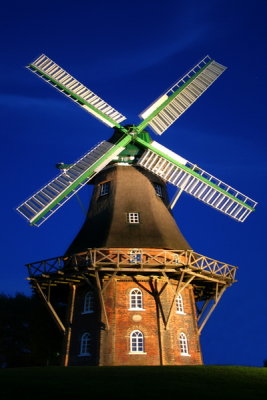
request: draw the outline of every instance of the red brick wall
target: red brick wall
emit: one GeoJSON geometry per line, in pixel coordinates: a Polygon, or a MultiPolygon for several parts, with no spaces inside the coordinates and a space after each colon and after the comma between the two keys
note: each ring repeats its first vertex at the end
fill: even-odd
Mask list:
{"type": "Polygon", "coordinates": [[[91,313],[84,313],[84,299],[87,292],[92,290],[88,285],[84,285],[77,288],[75,303],[74,308],[74,314],[72,326],[72,332],[71,337],[70,350],[69,365],[98,365],[99,359],[99,343],[101,324],[101,312],[97,296],[95,296],[95,312],[91,313]],[[87,332],[91,333],[92,338],[90,356],[91,357],[80,356],[80,349],[81,339],[82,335],[87,332]]]}
{"type": "Polygon", "coordinates": [[[96,307],[96,312],[92,314],[82,314],[84,297],[89,287],[78,287],[75,305],[75,315],[73,323],[70,357],[70,365],[162,365],[183,365],[202,364],[202,359],[197,328],[195,306],[192,287],[188,286],[182,292],[184,311],[183,315],[177,313],[175,303],[171,312],[167,330],[166,323],[174,296],[174,292],[177,282],[167,284],[166,280],[142,277],[133,278],[125,276],[113,278],[103,293],[108,320],[109,330],[104,315],[100,310],[99,303],[96,307]],[[144,354],[130,354],[130,335],[133,330],[140,330],[144,336],[144,354]],[[92,343],[93,349],[91,357],[78,357],[82,332],[91,331],[93,339],[92,343]],[[134,288],[141,289],[143,297],[143,310],[130,310],[130,291],[134,288]],[[179,337],[180,331],[187,335],[189,356],[180,355],[179,337]],[[157,301],[155,293],[161,293],[157,301]]]}

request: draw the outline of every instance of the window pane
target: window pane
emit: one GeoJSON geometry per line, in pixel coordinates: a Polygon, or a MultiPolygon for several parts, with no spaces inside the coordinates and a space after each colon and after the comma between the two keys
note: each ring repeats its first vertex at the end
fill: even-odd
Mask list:
{"type": "Polygon", "coordinates": [[[81,342],[80,353],[82,355],[87,355],[91,352],[90,351],[91,335],[88,333],[84,333],[81,338],[81,342]]]}
{"type": "Polygon", "coordinates": [[[179,340],[179,342],[181,354],[188,354],[188,347],[187,338],[185,334],[184,333],[180,333],[179,340]]]}
{"type": "Polygon", "coordinates": [[[144,340],[142,332],[138,331],[133,331],[130,336],[130,346],[131,352],[144,352],[144,340]]]}
{"type": "Polygon", "coordinates": [[[93,292],[87,292],[84,299],[84,308],[83,312],[86,313],[93,312],[94,310],[94,296],[93,292]]]}
{"type": "Polygon", "coordinates": [[[110,183],[111,182],[106,182],[100,185],[100,196],[103,196],[108,194],[109,193],[110,183]]]}
{"type": "Polygon", "coordinates": [[[133,213],[128,213],[127,215],[127,219],[128,223],[139,223],[139,213],[135,212],[131,212],[133,213]]]}
{"type": "Polygon", "coordinates": [[[133,309],[138,309],[136,308],[142,309],[143,307],[142,294],[141,290],[137,289],[132,289],[130,293],[130,308],[133,309]]]}
{"type": "Polygon", "coordinates": [[[176,298],[176,309],[177,313],[184,313],[183,299],[181,295],[178,295],[176,298]]]}

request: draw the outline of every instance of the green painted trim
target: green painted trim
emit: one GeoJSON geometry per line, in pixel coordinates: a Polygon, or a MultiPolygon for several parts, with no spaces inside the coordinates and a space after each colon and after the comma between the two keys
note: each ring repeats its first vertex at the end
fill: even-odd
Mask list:
{"type": "Polygon", "coordinates": [[[198,174],[194,171],[175,160],[159,150],[155,148],[150,144],[146,142],[138,137],[136,137],[135,140],[142,145],[147,148],[151,150],[155,153],[169,161],[185,171],[201,180],[205,183],[212,187],[226,196],[234,200],[242,205],[246,208],[252,211],[255,211],[255,209],[224,190],[215,184],[198,174]]]}
{"type": "Polygon", "coordinates": [[[138,132],[141,132],[157,114],[163,109],[188,85],[204,70],[208,67],[213,60],[210,60],[208,63],[197,72],[186,82],[161,104],[158,108],[137,126],[138,132]]]}
{"type": "Polygon", "coordinates": [[[131,142],[133,136],[127,135],[124,138],[117,142],[115,146],[108,151],[97,161],[74,182],[65,190],[57,197],[37,216],[30,220],[30,224],[33,225],[37,222],[42,218],[52,209],[64,198],[70,193],[81,183],[86,179],[92,175],[97,167],[104,161],[114,153],[117,149],[121,147],[125,147],[127,144],[131,142]]]}
{"type": "Polygon", "coordinates": [[[151,143],[152,141],[151,137],[150,136],[149,132],[148,132],[144,130],[142,132],[138,133],[138,135],[137,136],[148,143],[151,143]]]}
{"type": "Polygon", "coordinates": [[[91,109],[96,113],[111,123],[118,128],[124,133],[128,132],[119,124],[111,118],[106,115],[79,96],[72,91],[50,76],[46,74],[41,70],[32,64],[29,64],[29,68],[36,70],[38,72],[44,77],[48,80],[52,82],[58,87],[62,89],[80,102],[82,103],[91,109]]]}

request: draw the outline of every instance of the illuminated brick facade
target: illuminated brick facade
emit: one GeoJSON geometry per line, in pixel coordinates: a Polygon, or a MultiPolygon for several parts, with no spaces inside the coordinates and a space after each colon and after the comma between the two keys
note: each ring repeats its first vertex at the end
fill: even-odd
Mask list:
{"type": "Polygon", "coordinates": [[[103,323],[105,316],[101,316],[100,305],[95,300],[93,312],[84,313],[84,299],[91,287],[83,286],[78,289],[76,298],[69,361],[69,365],[183,365],[202,364],[202,360],[199,342],[193,291],[190,285],[182,291],[183,312],[177,312],[177,308],[175,290],[177,283],[168,284],[162,279],[138,277],[125,277],[123,278],[112,278],[103,295],[108,323],[103,323]],[[85,333],[90,333],[89,355],[81,355],[82,338],[85,333]],[[142,304],[135,308],[131,308],[131,298],[134,289],[138,289],[142,297],[142,304]],[[135,338],[130,336],[134,332],[140,332],[138,341],[142,351],[135,347],[135,338]],[[185,336],[184,343],[186,352],[182,354],[182,340],[181,333],[185,336]]]}

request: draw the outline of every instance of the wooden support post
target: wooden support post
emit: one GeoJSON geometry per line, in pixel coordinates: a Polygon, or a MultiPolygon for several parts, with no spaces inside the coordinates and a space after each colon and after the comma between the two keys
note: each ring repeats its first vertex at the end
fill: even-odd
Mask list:
{"type": "Polygon", "coordinates": [[[162,319],[164,326],[165,324],[165,317],[162,309],[162,305],[160,299],[160,297],[157,285],[157,280],[152,277],[149,283],[151,288],[151,292],[149,292],[154,298],[155,299],[156,309],[156,316],[158,333],[159,353],[159,365],[164,365],[164,356],[163,351],[164,347],[162,343],[162,335],[161,322],[160,315],[162,315],[162,319]]]}
{"type": "Polygon", "coordinates": [[[175,300],[175,299],[177,296],[177,292],[179,289],[183,281],[184,276],[184,272],[183,271],[180,277],[178,284],[177,282],[176,290],[173,290],[172,286],[169,281],[169,278],[165,275],[167,274],[163,273],[164,275],[168,280],[168,284],[171,288],[174,294],[173,297],[172,301],[167,318],[166,319],[165,326],[165,330],[168,329],[169,321],[170,321],[170,317],[174,306],[175,300]]]}
{"type": "Polygon", "coordinates": [[[50,302],[51,290],[51,282],[49,279],[49,283],[47,291],[47,298],[48,302],[50,302]]]}
{"type": "Polygon", "coordinates": [[[63,347],[62,366],[66,367],[67,365],[68,367],[69,359],[70,342],[71,340],[72,326],[74,309],[75,299],[76,290],[76,286],[74,285],[70,285],[70,290],[68,303],[68,307],[66,321],[66,329],[64,339],[63,347]]]}
{"type": "Polygon", "coordinates": [[[183,272],[178,283],[173,297],[171,306],[169,312],[165,327],[165,329],[168,329],[169,324],[170,320],[170,315],[171,317],[172,313],[175,303],[176,298],[190,283],[194,278],[194,276],[189,277],[189,278],[182,286],[184,274],[183,272]]]}
{"type": "MultiPolygon", "coordinates": [[[[159,301],[160,303],[159,297],[156,293],[155,297],[156,303],[156,312],[157,318],[158,332],[159,350],[159,359],[160,365],[164,365],[163,362],[163,352],[162,337],[162,333],[160,319],[160,306],[159,301]]],[[[164,324],[165,322],[163,318],[164,324]]]]}
{"type": "Polygon", "coordinates": [[[208,305],[211,299],[209,299],[205,301],[204,305],[203,305],[201,310],[199,312],[197,319],[199,321],[208,305]]]}
{"type": "Polygon", "coordinates": [[[227,287],[227,285],[226,285],[222,287],[220,291],[219,290],[217,285],[216,289],[216,293],[214,297],[214,303],[208,312],[204,319],[201,323],[198,330],[198,332],[200,335],[206,323],[217,305],[227,287]]]}
{"type": "Polygon", "coordinates": [[[52,316],[58,327],[62,333],[65,333],[66,328],[65,327],[58,315],[54,308],[50,302],[47,298],[37,281],[36,280],[34,284],[37,291],[38,293],[44,302],[44,303],[50,312],[52,316]]]}
{"type": "Polygon", "coordinates": [[[114,277],[116,276],[117,272],[118,271],[116,271],[112,273],[109,280],[104,284],[106,285],[103,285],[102,292],[104,292],[107,288],[111,282],[114,277]]]}
{"type": "Polygon", "coordinates": [[[97,286],[99,291],[99,295],[100,301],[104,315],[106,323],[107,329],[108,331],[109,329],[109,323],[106,310],[104,299],[102,291],[102,289],[99,276],[99,272],[97,271],[95,271],[95,274],[97,286]]]}
{"type": "Polygon", "coordinates": [[[95,290],[95,288],[85,274],[81,273],[81,275],[86,282],[91,288],[94,292],[95,290]]]}

